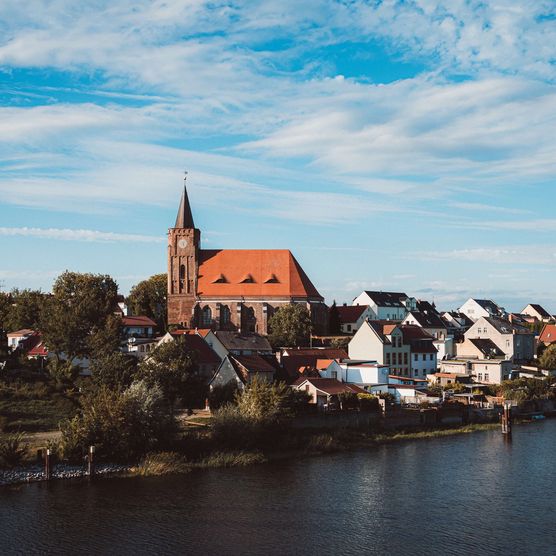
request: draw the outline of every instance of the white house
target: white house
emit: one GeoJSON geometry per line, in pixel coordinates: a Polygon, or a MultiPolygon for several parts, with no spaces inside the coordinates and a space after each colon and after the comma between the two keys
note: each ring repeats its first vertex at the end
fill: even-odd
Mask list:
{"type": "Polygon", "coordinates": [[[371,387],[388,384],[389,369],[388,366],[378,364],[376,361],[364,361],[344,360],[340,362],[336,360],[332,360],[326,368],[319,371],[321,378],[333,378],[346,383],[355,384],[367,390],[371,387]]]}
{"type": "Polygon", "coordinates": [[[398,327],[402,330],[403,344],[409,345],[410,353],[410,377],[425,379],[426,375],[436,371],[437,367],[437,350],[434,344],[434,339],[422,328],[416,325],[401,325],[398,327]]]}
{"type": "Polygon", "coordinates": [[[505,315],[505,309],[497,305],[494,301],[486,299],[478,299],[470,298],[460,307],[458,311],[468,316],[471,320],[476,321],[482,317],[491,317],[489,316],[501,317],[505,315]]]}
{"type": "Polygon", "coordinates": [[[461,358],[457,358],[440,362],[440,373],[435,374],[440,377],[444,374],[452,374],[456,376],[466,375],[471,377],[479,383],[488,384],[500,384],[501,382],[510,378],[513,365],[511,361],[503,359],[491,359],[461,358]]]}
{"type": "Polygon", "coordinates": [[[315,404],[320,408],[329,409],[332,407],[339,407],[338,401],[338,397],[343,394],[367,394],[368,392],[354,384],[342,383],[335,379],[306,377],[301,377],[292,385],[292,389],[306,392],[310,397],[310,403],[315,404]]]}
{"type": "Polygon", "coordinates": [[[17,331],[11,332],[7,334],[8,347],[11,351],[15,351],[19,347],[26,350],[26,344],[35,343],[35,338],[38,336],[37,332],[31,329],[22,329],[17,331]]]}
{"type": "Polygon", "coordinates": [[[126,338],[136,337],[137,338],[148,338],[153,337],[156,324],[153,320],[146,316],[124,316],[121,323],[123,334],[126,338]]]}
{"type": "Polygon", "coordinates": [[[364,291],[352,301],[352,306],[363,305],[369,306],[375,316],[375,320],[383,320],[402,321],[405,317],[408,311],[416,309],[417,305],[415,298],[408,297],[405,293],[395,292],[369,291],[364,291]]]}

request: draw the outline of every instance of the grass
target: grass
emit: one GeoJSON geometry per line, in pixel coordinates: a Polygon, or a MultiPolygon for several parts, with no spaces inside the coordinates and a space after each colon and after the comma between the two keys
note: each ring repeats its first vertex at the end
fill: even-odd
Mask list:
{"type": "Polygon", "coordinates": [[[60,421],[71,417],[75,414],[77,406],[75,400],[62,393],[48,390],[44,384],[31,385],[27,384],[21,385],[3,385],[0,389],[0,424],[4,432],[20,431],[25,432],[36,432],[57,429],[60,421]]]}

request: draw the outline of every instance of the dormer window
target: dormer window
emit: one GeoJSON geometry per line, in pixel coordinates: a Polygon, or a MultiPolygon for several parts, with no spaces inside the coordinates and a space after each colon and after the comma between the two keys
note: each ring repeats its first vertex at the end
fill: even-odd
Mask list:
{"type": "Polygon", "coordinates": [[[228,281],[224,275],[222,274],[220,274],[217,278],[212,281],[212,283],[227,283],[228,281]]]}
{"type": "Polygon", "coordinates": [[[279,281],[275,274],[272,274],[263,282],[267,284],[270,283],[279,283],[279,281]]]}
{"type": "Polygon", "coordinates": [[[254,283],[255,281],[251,274],[247,274],[240,282],[241,283],[254,283]]]}

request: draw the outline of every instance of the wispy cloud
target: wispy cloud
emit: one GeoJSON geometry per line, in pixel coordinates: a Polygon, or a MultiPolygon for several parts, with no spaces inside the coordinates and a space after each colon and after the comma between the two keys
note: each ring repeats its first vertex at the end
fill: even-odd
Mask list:
{"type": "Polygon", "coordinates": [[[20,236],[51,240],[74,241],[99,242],[128,242],[151,243],[160,243],[165,241],[164,237],[142,235],[140,234],[127,234],[94,230],[74,229],[42,228],[14,227],[0,227],[0,236],[20,236]]]}

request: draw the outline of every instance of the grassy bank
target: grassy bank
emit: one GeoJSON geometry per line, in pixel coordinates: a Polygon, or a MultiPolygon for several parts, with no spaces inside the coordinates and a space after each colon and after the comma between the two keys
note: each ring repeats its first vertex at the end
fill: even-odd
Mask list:
{"type": "Polygon", "coordinates": [[[297,430],[273,449],[255,450],[215,451],[198,459],[190,459],[181,452],[162,452],[148,454],[141,463],[131,470],[131,475],[152,476],[186,473],[196,469],[202,469],[243,466],[303,457],[312,457],[325,454],[342,452],[357,449],[370,449],[379,445],[395,442],[438,438],[498,429],[499,425],[495,423],[488,424],[472,424],[459,427],[414,431],[398,431],[375,433],[370,433],[354,430],[342,429],[331,431],[297,430]]]}

